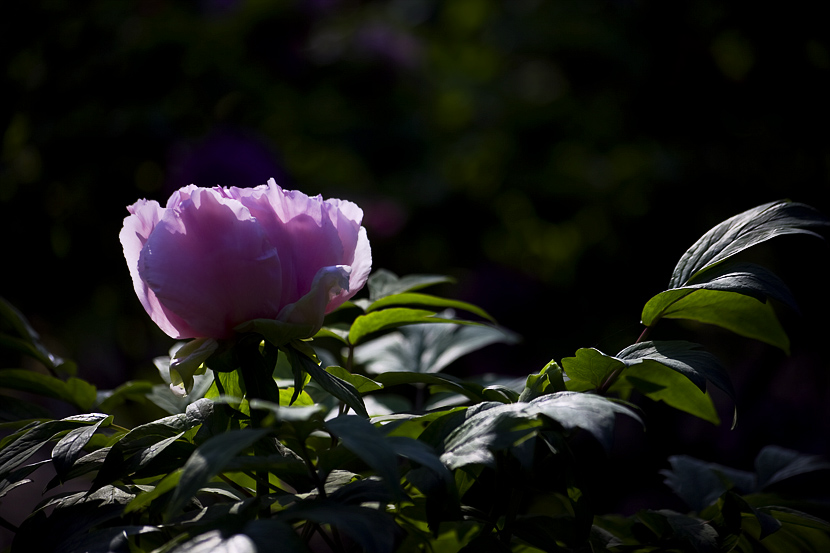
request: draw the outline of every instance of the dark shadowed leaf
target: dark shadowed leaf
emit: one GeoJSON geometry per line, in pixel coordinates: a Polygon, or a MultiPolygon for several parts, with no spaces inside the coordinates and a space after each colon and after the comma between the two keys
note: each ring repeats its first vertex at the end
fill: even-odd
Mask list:
{"type": "Polygon", "coordinates": [[[321,388],[347,405],[359,415],[368,418],[368,414],[360,393],[352,384],[328,372],[322,368],[313,360],[303,353],[298,351],[292,347],[287,347],[286,350],[292,367],[306,372],[321,388]]]}
{"type": "Polygon", "coordinates": [[[718,532],[709,524],[703,520],[667,510],[641,511],[636,516],[659,537],[671,536],[678,546],[682,547],[684,551],[693,551],[697,553],[715,553],[718,549],[718,532]]]}
{"type": "Polygon", "coordinates": [[[397,453],[393,446],[393,442],[387,441],[380,430],[364,418],[351,415],[345,415],[327,421],[326,425],[330,432],[338,437],[346,448],[372,468],[384,481],[395,499],[399,500],[403,495],[399,485],[399,478],[397,466],[397,453]]]}
{"type": "Polygon", "coordinates": [[[693,510],[699,512],[714,502],[727,490],[734,489],[739,493],[750,493],[756,488],[756,479],[754,474],[712,463],[705,462],[685,455],[669,456],[670,469],[659,471],[665,478],[664,483],[676,494],[693,510]]]}
{"type": "Polygon", "coordinates": [[[758,490],[763,489],[773,484],[798,475],[820,470],[830,470],[830,463],[821,457],[802,453],[777,446],[772,445],[763,448],[755,460],[755,466],[758,477],[758,490]]]}
{"type": "Polygon", "coordinates": [[[166,515],[169,517],[178,513],[196,492],[218,473],[240,452],[249,447],[269,432],[265,429],[241,429],[213,436],[196,449],[183,466],[181,477],[166,510],[166,515]]]}
{"type": "Polygon", "coordinates": [[[128,401],[143,402],[147,400],[147,395],[153,391],[153,384],[147,381],[128,381],[117,388],[113,390],[98,390],[96,400],[97,404],[96,409],[111,414],[112,410],[128,401]]]}
{"type": "Polygon", "coordinates": [[[30,392],[66,401],[84,411],[89,411],[96,402],[96,390],[94,386],[83,380],[71,377],[65,381],[52,376],[22,369],[0,369],[0,387],[30,392]]]}
{"type": "Polygon", "coordinates": [[[711,382],[726,393],[734,400],[734,390],[728,374],[719,361],[714,355],[704,350],[699,344],[683,341],[649,341],[635,344],[624,349],[615,356],[629,367],[647,361],[653,361],[669,368],[681,374],[690,380],[703,392],[706,387],[706,381],[711,382]]]}
{"type": "Polygon", "coordinates": [[[359,506],[349,505],[342,505],[329,500],[315,500],[298,502],[277,515],[277,520],[308,520],[322,524],[331,524],[359,544],[363,551],[370,553],[387,553],[394,551],[400,530],[391,517],[380,511],[359,506]]]}
{"type": "Polygon", "coordinates": [[[35,358],[48,368],[69,375],[74,375],[76,370],[75,364],[64,360],[50,352],[42,343],[38,334],[32,327],[26,318],[18,310],[2,297],[0,297],[0,346],[20,352],[35,358]]]}

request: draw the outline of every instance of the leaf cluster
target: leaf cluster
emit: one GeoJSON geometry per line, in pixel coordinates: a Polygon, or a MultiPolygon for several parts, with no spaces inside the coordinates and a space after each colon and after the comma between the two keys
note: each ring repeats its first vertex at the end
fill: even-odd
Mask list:
{"type": "Polygon", "coordinates": [[[771,446],[759,453],[753,473],[679,456],[670,458],[665,482],[688,506],[690,511],[645,510],[627,518],[596,513],[576,453],[583,435],[610,449],[620,415],[642,423],[632,392],[717,424],[720,419],[706,388],[710,383],[735,399],[727,368],[701,345],[681,340],[647,340],[650,330],[663,318],[683,318],[717,325],[787,350],[788,342],[770,300],[795,306],[788,288],[766,268],[735,260],[739,253],[778,235],[811,233],[827,223],[818,213],[800,204],[776,202],[747,211],[713,228],[683,254],[666,289],[647,302],[641,316],[646,329],[637,341],[612,356],[587,347],[518,381],[507,377],[464,379],[451,374],[452,363],[463,355],[495,343],[515,343],[518,339],[478,306],[425,293],[424,289],[449,280],[436,274],[399,277],[383,269],[370,276],[367,297],[344,304],[312,340],[296,340],[277,324],[257,320],[231,341],[189,344],[156,361],[162,383],[130,382],[112,391],[99,391],[76,376],[74,366],[51,355],[19,312],[2,303],[2,346],[36,360],[45,370],[0,369],[4,437],[0,443],[0,502],[8,499],[41,468],[52,467],[45,498],[19,527],[0,519],[15,535],[11,551],[121,552],[294,551],[370,552],[575,551],[827,551],[830,547],[826,492],[818,485],[803,487],[804,479],[824,479],[830,465],[824,460],[771,446]],[[119,427],[111,413],[128,399],[153,402],[169,415],[131,428],[119,427]],[[20,393],[59,400],[77,409],[78,415],[56,418],[20,393]],[[190,363],[187,380],[175,367],[190,363]]]}

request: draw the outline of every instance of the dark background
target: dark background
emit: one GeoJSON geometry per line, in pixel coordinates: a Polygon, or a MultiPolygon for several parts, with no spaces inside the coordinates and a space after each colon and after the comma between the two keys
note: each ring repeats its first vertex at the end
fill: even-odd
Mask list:
{"type": "MultiPolygon", "coordinates": [[[[273,176],[282,187],[353,200],[363,208],[376,266],[399,273],[450,273],[458,282],[436,291],[477,303],[525,339],[517,346],[494,346],[457,364],[457,374],[492,371],[521,376],[588,346],[612,354],[637,339],[640,310],[647,299],[664,289],[679,255],[713,224],[760,203],[788,197],[830,213],[830,38],[817,1],[762,5],[746,2],[399,0],[384,2],[325,0],[90,1],[56,1],[6,2],[0,12],[2,152],[0,156],[0,293],[24,312],[53,348],[79,362],[81,376],[109,389],[131,378],[157,378],[151,360],[173,343],[146,316],[133,292],[118,237],[127,206],[143,196],[162,202],[179,186],[255,186],[273,176]]],[[[662,508],[670,500],[658,474],[669,454],[685,453],[746,469],[762,445],[773,443],[813,453],[827,453],[830,388],[825,360],[828,247],[814,238],[782,238],[757,254],[790,284],[803,309],[801,316],[781,311],[794,345],[790,358],[769,347],[707,328],[661,323],[653,337],[693,339],[711,347],[729,367],[738,390],[739,424],[730,432],[731,404],[715,394],[724,423],[720,428],[644,401],[647,432],[622,422],[610,465],[595,477],[598,490],[627,484],[602,498],[600,508],[628,513],[640,507],[662,508]]]]}

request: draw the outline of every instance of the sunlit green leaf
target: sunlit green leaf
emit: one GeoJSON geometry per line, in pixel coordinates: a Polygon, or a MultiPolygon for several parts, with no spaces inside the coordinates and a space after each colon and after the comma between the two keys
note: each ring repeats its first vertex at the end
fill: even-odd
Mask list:
{"type": "Polygon", "coordinates": [[[421,323],[445,323],[449,321],[434,317],[436,313],[432,311],[403,308],[390,308],[358,316],[352,324],[348,339],[351,344],[357,344],[367,336],[373,333],[405,325],[421,323]]]}
{"type": "Polygon", "coordinates": [[[126,506],[124,514],[139,510],[164,494],[174,489],[179,484],[183,470],[179,469],[166,476],[155,485],[153,489],[139,494],[126,506]]]}
{"type": "Polygon", "coordinates": [[[482,309],[470,303],[426,294],[416,293],[403,293],[383,297],[373,302],[367,307],[366,312],[371,312],[376,310],[393,306],[421,306],[438,309],[457,309],[464,310],[494,322],[496,321],[486,312],[482,309]]]}
{"type": "Polygon", "coordinates": [[[709,394],[701,390],[687,378],[679,373],[659,363],[652,361],[647,361],[629,368],[623,373],[623,378],[644,395],[655,401],[662,401],[673,407],[708,421],[716,425],[720,423],[720,419],[709,394]]]}
{"type": "Polygon", "coordinates": [[[561,362],[563,369],[569,380],[565,383],[570,391],[581,391],[600,387],[612,373],[625,367],[624,363],[618,359],[604,354],[593,348],[580,348],[576,353],[575,357],[562,358],[561,362]]]}
{"type": "Polygon", "coordinates": [[[731,292],[701,289],[680,289],[666,291],[649,300],[644,309],[642,317],[643,325],[652,326],[659,318],[688,319],[703,323],[719,326],[742,336],[759,340],[789,352],[789,340],[770,304],[761,302],[749,296],[731,292]]]}
{"type": "Polygon", "coordinates": [[[336,366],[328,366],[325,370],[329,373],[347,382],[351,383],[360,394],[364,394],[370,392],[382,389],[383,385],[382,384],[362,375],[350,373],[349,371],[342,367],[336,366]]]}
{"type": "Polygon", "coordinates": [[[563,377],[564,372],[560,366],[555,361],[551,361],[538,373],[533,373],[528,376],[524,387],[517,401],[528,402],[542,395],[567,390],[563,377]]]}

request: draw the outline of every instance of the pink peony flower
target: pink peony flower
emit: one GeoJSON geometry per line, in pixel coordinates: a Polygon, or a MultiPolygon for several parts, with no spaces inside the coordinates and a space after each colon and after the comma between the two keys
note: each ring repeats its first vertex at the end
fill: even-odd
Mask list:
{"type": "Polygon", "coordinates": [[[267,184],[252,188],[201,188],[191,185],[174,192],[164,208],[155,201],[141,200],[129,207],[120,238],[136,293],[148,314],[163,331],[174,338],[230,338],[237,326],[255,319],[268,319],[301,329],[301,334],[311,336],[321,327],[324,316],[353,296],[365,283],[371,268],[371,250],[365,229],[361,226],[363,211],[356,205],[347,201],[308,196],[298,191],[283,190],[272,178],[267,184]]]}

